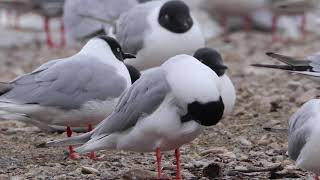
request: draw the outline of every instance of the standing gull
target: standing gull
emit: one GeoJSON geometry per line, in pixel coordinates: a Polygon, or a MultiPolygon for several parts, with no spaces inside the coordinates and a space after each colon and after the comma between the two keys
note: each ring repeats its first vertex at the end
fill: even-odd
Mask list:
{"type": "Polygon", "coordinates": [[[320,165],[319,146],[320,124],[320,99],[313,99],[304,104],[290,119],[289,123],[288,142],[288,150],[289,156],[292,160],[296,161],[296,166],[303,169],[311,171],[315,174],[315,180],[319,180],[318,175],[320,175],[320,165]]]}
{"type": "MultiPolygon", "coordinates": [[[[88,126],[89,130],[112,112],[116,104],[121,93],[131,85],[131,81],[129,72],[135,72],[131,66],[128,70],[123,62],[125,58],[132,57],[132,55],[124,53],[117,41],[112,38],[105,36],[101,36],[92,39],[83,47],[79,53],[67,58],[50,61],[42,65],[30,73],[23,75],[8,83],[1,84],[0,91],[0,118],[21,120],[34,125],[45,131],[53,131],[50,125],[63,126],[67,126],[67,133],[69,137],[72,134],[71,127],[84,127],[88,126]]],[[[70,147],[70,157],[75,157],[72,147],[70,147]]]]}
{"type": "MultiPolygon", "coordinates": [[[[217,124],[223,116],[225,107],[228,102],[220,91],[222,90],[220,79],[214,70],[226,69],[225,65],[217,63],[208,63],[218,65],[214,69],[201,63],[196,59],[187,55],[178,55],[171,58],[160,66],[147,71],[123,94],[114,112],[102,122],[92,131],[85,134],[67,139],[48,142],[48,146],[82,145],[75,150],[80,153],[89,152],[95,150],[110,149],[127,150],[141,152],[156,152],[158,167],[158,178],[161,178],[161,156],[160,151],[167,151],[175,149],[176,161],[177,169],[176,178],[181,180],[180,167],[180,159],[179,147],[195,139],[202,131],[204,126],[211,126],[217,124]]],[[[208,60],[213,62],[215,59],[207,58],[209,59],[201,59],[203,63],[208,60]]]]}
{"type": "Polygon", "coordinates": [[[63,48],[66,44],[65,34],[64,27],[64,22],[62,17],[63,11],[63,6],[65,2],[65,0],[31,0],[32,5],[33,7],[33,11],[37,12],[38,13],[44,17],[44,28],[46,35],[47,44],[49,48],[55,48],[53,47],[63,48]],[[60,42],[59,44],[55,44],[52,39],[52,34],[50,28],[50,19],[52,18],[56,18],[56,17],[60,18],[60,42]]]}
{"type": "Polygon", "coordinates": [[[224,29],[224,33],[227,34],[228,30],[227,29],[227,18],[231,16],[239,16],[243,17],[245,26],[245,29],[248,33],[252,28],[252,22],[251,17],[250,17],[253,12],[263,9],[265,6],[265,0],[206,0],[203,4],[204,8],[214,15],[218,15],[219,17],[220,24],[222,25],[224,29]]]}
{"type": "Polygon", "coordinates": [[[125,51],[136,55],[136,59],[127,59],[125,62],[134,66],[140,71],[161,65],[167,59],[178,54],[188,54],[190,55],[196,51],[199,47],[203,47],[205,43],[203,35],[200,30],[199,26],[191,14],[188,6],[184,2],[176,0],[170,1],[154,1],[141,4],[134,7],[126,13],[122,14],[117,22],[113,32],[116,38],[125,51]]]}
{"type": "Polygon", "coordinates": [[[306,19],[305,13],[319,6],[319,0],[268,0],[269,2],[269,6],[274,15],[273,14],[272,23],[272,29],[273,35],[272,42],[276,42],[280,39],[276,36],[277,26],[277,21],[279,16],[284,15],[300,15],[302,16],[301,29],[302,34],[303,32],[303,37],[305,37],[306,31],[305,33],[306,19]]]}

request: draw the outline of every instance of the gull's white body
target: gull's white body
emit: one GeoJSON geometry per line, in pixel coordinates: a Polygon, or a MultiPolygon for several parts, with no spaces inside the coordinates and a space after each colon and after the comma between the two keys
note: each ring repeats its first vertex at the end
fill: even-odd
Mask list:
{"type": "Polygon", "coordinates": [[[139,70],[143,70],[159,66],[171,57],[180,54],[186,54],[190,55],[194,53],[199,47],[204,47],[205,41],[199,26],[194,17],[193,19],[194,23],[191,29],[185,33],[180,34],[171,32],[161,26],[158,22],[158,17],[161,6],[165,1],[163,2],[150,2],[153,3],[158,3],[159,5],[154,7],[146,17],[137,17],[140,18],[146,18],[146,23],[150,26],[143,34],[144,38],[143,42],[144,42],[143,48],[138,51],[135,59],[129,59],[124,62],[134,66],[139,70]]]}
{"type": "Polygon", "coordinates": [[[104,145],[103,149],[115,149],[132,151],[143,152],[154,152],[158,147],[163,151],[167,151],[178,148],[182,145],[187,143],[193,140],[201,133],[203,128],[197,122],[191,121],[187,123],[181,124],[180,117],[178,113],[179,109],[171,102],[174,102],[174,98],[172,95],[168,95],[161,105],[154,113],[149,116],[144,118],[137,123],[134,127],[125,131],[121,133],[116,133],[111,135],[103,140],[92,143],[89,147],[85,147],[80,151],[89,151],[90,147],[95,149],[104,145]]]}
{"type": "Polygon", "coordinates": [[[288,149],[290,158],[296,161],[296,166],[303,169],[313,172],[318,175],[320,174],[320,154],[319,150],[320,146],[320,142],[319,138],[320,134],[320,99],[313,99],[304,104],[291,118],[289,124],[289,138],[288,136],[289,141],[288,143],[289,147],[288,149]],[[304,143],[300,142],[306,142],[304,143]]]}
{"type": "Polygon", "coordinates": [[[225,108],[224,115],[228,115],[232,112],[235,105],[236,99],[236,91],[234,86],[232,82],[229,77],[225,74],[224,75],[220,77],[221,88],[220,92],[224,102],[225,102],[225,108]]]}

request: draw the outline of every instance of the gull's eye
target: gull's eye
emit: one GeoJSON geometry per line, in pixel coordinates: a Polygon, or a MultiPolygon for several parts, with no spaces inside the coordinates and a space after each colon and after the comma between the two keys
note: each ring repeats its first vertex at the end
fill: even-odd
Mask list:
{"type": "Polygon", "coordinates": [[[115,49],[118,50],[116,51],[120,53],[120,48],[115,49]]]}
{"type": "Polygon", "coordinates": [[[167,20],[169,20],[169,15],[165,15],[164,18],[167,20]]]}

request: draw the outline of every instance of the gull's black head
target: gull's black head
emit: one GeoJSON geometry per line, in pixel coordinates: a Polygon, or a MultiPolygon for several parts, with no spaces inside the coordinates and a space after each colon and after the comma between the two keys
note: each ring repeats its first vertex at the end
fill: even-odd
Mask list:
{"type": "Polygon", "coordinates": [[[188,104],[188,113],[180,118],[182,122],[187,122],[193,120],[204,126],[209,126],[216,125],[222,118],[224,111],[224,104],[222,98],[220,97],[218,101],[214,101],[206,103],[201,103],[197,101],[195,101],[192,103],[188,104]]]}
{"type": "Polygon", "coordinates": [[[141,75],[140,71],[133,66],[128,64],[125,64],[130,75],[131,80],[132,84],[137,80],[139,79],[141,75]]]}
{"type": "Polygon", "coordinates": [[[183,2],[179,0],[174,0],[166,2],[162,7],[161,7],[158,19],[159,24],[163,27],[172,32],[177,33],[184,33],[191,29],[193,24],[193,20],[190,14],[190,11],[188,6],[183,2]]]}
{"type": "Polygon", "coordinates": [[[99,38],[105,41],[110,47],[113,53],[118,60],[123,61],[124,59],[131,58],[135,58],[135,56],[131,54],[125,53],[123,52],[121,47],[119,43],[113,38],[108,36],[103,35],[101,36],[96,37],[99,38]]]}
{"type": "Polygon", "coordinates": [[[215,50],[210,48],[202,48],[200,49],[199,49],[195,52],[194,57],[204,64],[206,65],[214,71],[219,77],[225,74],[225,72],[227,68],[228,67],[224,65],[223,62],[221,55],[215,50]]]}

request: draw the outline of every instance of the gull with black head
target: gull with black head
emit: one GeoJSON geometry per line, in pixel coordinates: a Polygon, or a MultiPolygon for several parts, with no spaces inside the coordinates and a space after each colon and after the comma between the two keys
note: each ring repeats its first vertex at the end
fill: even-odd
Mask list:
{"type": "MultiPolygon", "coordinates": [[[[123,62],[124,58],[131,58],[135,56],[124,53],[116,40],[110,37],[104,36],[100,36],[90,40],[78,53],[70,57],[62,59],[52,60],[42,65],[30,73],[21,76],[7,83],[0,84],[0,119],[18,120],[32,124],[45,131],[56,131],[52,126],[60,126],[67,127],[67,135],[71,136],[72,132],[71,127],[89,127],[89,130],[101,121],[113,111],[120,95],[139,77],[139,72],[132,67],[127,68],[123,62]],[[130,74],[133,74],[132,79],[130,74]]],[[[70,147],[70,157],[75,158],[76,156],[73,151],[72,147],[70,147]]],[[[93,153],[92,158],[95,158],[93,153]]]]}
{"type": "Polygon", "coordinates": [[[202,63],[193,57],[188,55],[177,55],[168,60],[160,66],[149,70],[142,75],[121,97],[119,102],[114,112],[103,121],[92,131],[79,136],[60,140],[51,141],[47,143],[47,146],[55,146],[82,145],[75,150],[82,153],[98,150],[108,149],[125,150],[140,152],[156,152],[156,156],[158,165],[158,177],[161,178],[161,151],[175,150],[177,170],[176,178],[181,180],[180,167],[180,154],[179,147],[191,141],[199,136],[205,126],[211,126],[217,124],[222,118],[225,112],[225,107],[231,107],[230,103],[221,92],[223,90],[221,80],[214,70],[220,70],[221,64],[207,61],[216,61],[211,58],[202,59],[202,63]],[[211,67],[206,66],[205,64],[211,64],[211,67]],[[219,65],[219,67],[215,67],[214,64],[219,65]]]}
{"type": "Polygon", "coordinates": [[[138,5],[131,9],[127,12],[122,14],[111,32],[119,42],[125,51],[136,55],[136,59],[129,59],[124,61],[136,67],[140,71],[161,65],[164,62],[171,57],[180,54],[187,54],[192,55],[199,47],[203,47],[205,45],[205,41],[198,24],[192,15],[188,6],[183,2],[179,0],[172,0],[168,1],[153,1],[141,4],[138,5]]]}

